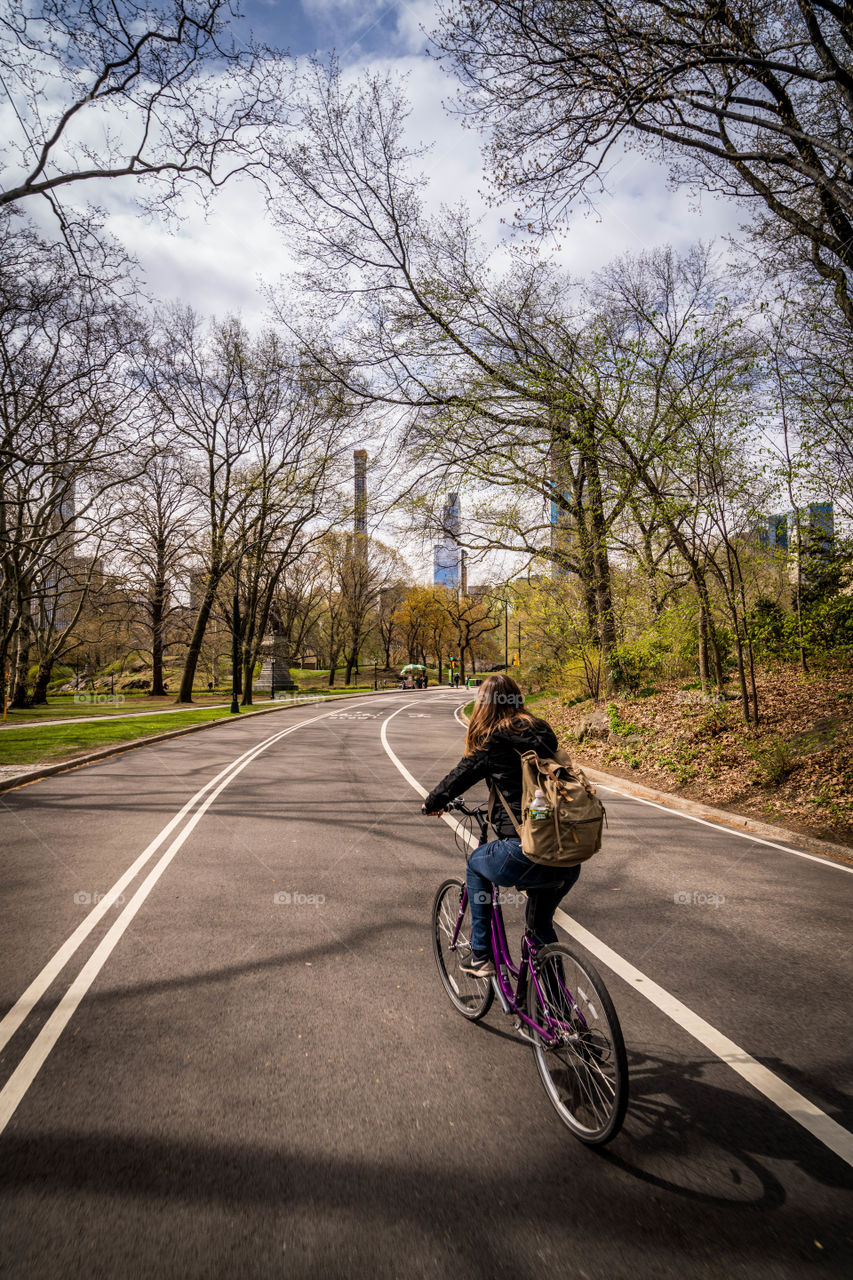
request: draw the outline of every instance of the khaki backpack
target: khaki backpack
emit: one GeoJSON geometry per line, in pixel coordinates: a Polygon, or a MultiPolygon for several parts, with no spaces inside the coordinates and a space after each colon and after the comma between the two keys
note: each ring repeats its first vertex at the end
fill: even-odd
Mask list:
{"type": "Polygon", "coordinates": [[[542,757],[532,750],[521,753],[522,787],[522,823],[518,823],[507,801],[493,784],[488,813],[491,820],[495,794],[499,797],[521,840],[522,851],[532,862],[556,866],[572,866],[587,860],[601,847],[605,811],[592,786],[580,769],[573,765],[568,753],[558,748],[551,756],[542,757]],[[531,819],[530,810],[536,790],[543,791],[551,813],[547,818],[531,819]]]}

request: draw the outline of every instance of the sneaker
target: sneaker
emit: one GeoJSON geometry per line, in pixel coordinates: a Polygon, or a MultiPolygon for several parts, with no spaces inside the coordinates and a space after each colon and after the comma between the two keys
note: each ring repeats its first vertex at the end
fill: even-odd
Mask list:
{"type": "Polygon", "coordinates": [[[488,978],[496,975],[494,964],[490,956],[480,956],[472,952],[469,957],[461,962],[460,967],[462,972],[479,978],[488,978]]]}

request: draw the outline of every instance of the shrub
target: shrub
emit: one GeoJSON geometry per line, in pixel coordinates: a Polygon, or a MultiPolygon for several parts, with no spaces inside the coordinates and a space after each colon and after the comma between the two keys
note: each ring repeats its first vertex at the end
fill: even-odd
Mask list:
{"type": "Polygon", "coordinates": [[[620,714],[619,709],[614,702],[607,705],[607,715],[610,728],[612,732],[621,736],[642,733],[643,731],[641,727],[622,720],[620,714]]]}
{"type": "Polygon", "coordinates": [[[756,764],[759,778],[776,784],[785,780],[795,768],[797,761],[797,754],[793,746],[777,734],[761,741],[746,744],[746,750],[756,764]]]}

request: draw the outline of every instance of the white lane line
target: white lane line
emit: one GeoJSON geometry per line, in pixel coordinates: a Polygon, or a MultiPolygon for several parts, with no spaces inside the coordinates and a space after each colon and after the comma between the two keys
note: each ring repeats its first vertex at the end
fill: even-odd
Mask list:
{"type": "MultiPolygon", "coordinates": [[[[730,1067],[759,1092],[846,1162],[853,1167],[853,1134],[770,1071],[744,1050],[625,959],[559,908],[554,919],[599,960],[730,1067]]],[[[416,792],[422,796],[429,794],[401,762],[388,743],[386,727],[396,712],[383,721],[380,737],[386,753],[416,792]]],[[[446,813],[444,819],[452,828],[459,829],[472,848],[479,842],[456,820],[446,813]]]]}
{"type": "Polygon", "coordinates": [[[607,790],[635,802],[656,808],[671,816],[686,819],[711,828],[715,831],[780,850],[825,866],[853,874],[853,867],[819,856],[811,854],[736,829],[677,810],[663,804],[639,797],[615,787],[591,779],[597,789],[607,790]]]}
{"type": "Polygon", "coordinates": [[[149,873],[75,979],[0,1092],[0,1133],[2,1133],[78,1006],[141,906],[211,804],[226,787],[259,755],[284,736],[330,715],[326,713],[290,727],[266,740],[245,754],[233,768],[217,775],[221,780],[206,798],[149,873]]]}
{"type": "MultiPolygon", "coordinates": [[[[249,756],[254,757],[259,747],[267,747],[301,726],[306,721],[279,731],[234,759],[189,799],[181,809],[149,844],[113,886],[103,896],[33,980],[16,1003],[0,1022],[0,1052],[22,1024],[70,959],[128,886],[195,804],[228,773],[249,756]]],[[[331,711],[323,714],[331,716],[336,713],[331,711]]]]}
{"type": "Polygon", "coordinates": [[[853,1167],[853,1134],[838,1123],[675,997],[644,974],[566,913],[558,908],[554,919],[599,960],[718,1057],[733,1070],[836,1154],[853,1167]]]}
{"type": "MultiPolygon", "coordinates": [[[[5,1046],[65,965],[138,873],[197,802],[255,748],[251,748],[242,755],[231,761],[203,787],[193,795],[143,851],[113,886],[103,896],[30,984],[16,1003],[0,1022],[0,1051],[5,1046]]],[[[276,733],[270,741],[282,735],[276,733]]]]}

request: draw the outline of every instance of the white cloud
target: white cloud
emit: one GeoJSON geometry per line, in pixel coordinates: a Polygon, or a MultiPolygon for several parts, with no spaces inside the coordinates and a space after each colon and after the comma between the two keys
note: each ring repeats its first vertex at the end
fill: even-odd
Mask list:
{"type": "Polygon", "coordinates": [[[261,191],[247,179],[234,179],[221,190],[212,205],[207,217],[199,207],[185,202],[183,220],[172,229],[156,221],[141,220],[129,204],[113,204],[107,227],[131,249],[140,260],[147,290],[159,300],[186,302],[202,313],[223,314],[227,311],[239,311],[250,326],[262,322],[266,306],[261,287],[292,268],[279,233],[267,217],[261,191]]]}
{"type": "MultiPolygon", "coordinates": [[[[670,190],[667,167],[650,156],[631,150],[610,171],[607,193],[596,198],[594,210],[578,204],[557,241],[546,241],[546,247],[573,276],[584,277],[620,255],[667,244],[682,252],[699,239],[707,241],[736,232],[745,211],[732,202],[705,194],[699,197],[685,188],[670,190]]],[[[481,223],[481,234],[488,245],[496,249],[509,238],[514,209],[509,201],[493,207],[486,198],[493,186],[483,170],[480,134],[466,127],[445,105],[453,95],[453,83],[434,60],[412,54],[360,61],[352,66],[351,73],[368,68],[405,74],[412,108],[408,130],[411,142],[432,144],[421,165],[428,182],[422,194],[426,207],[435,212],[442,205],[465,201],[481,223]]]]}

